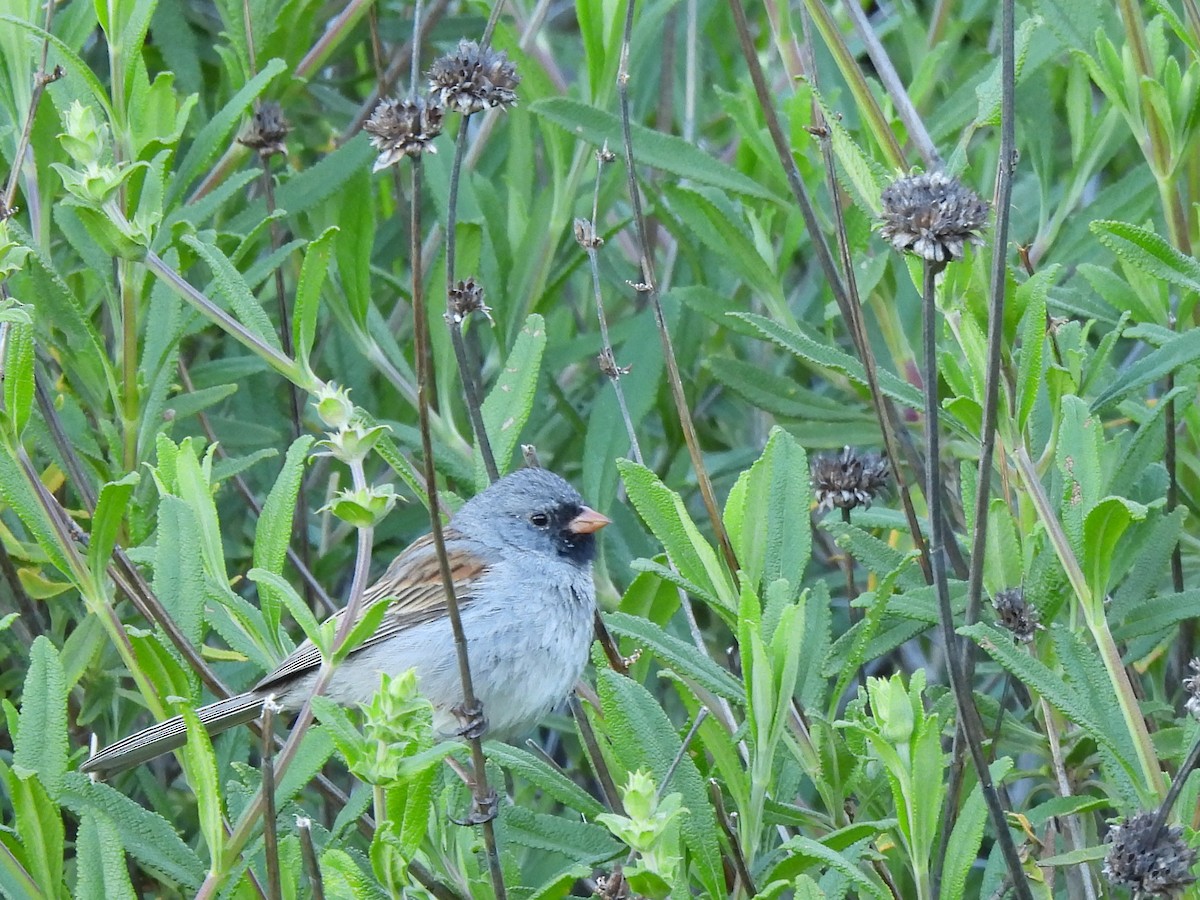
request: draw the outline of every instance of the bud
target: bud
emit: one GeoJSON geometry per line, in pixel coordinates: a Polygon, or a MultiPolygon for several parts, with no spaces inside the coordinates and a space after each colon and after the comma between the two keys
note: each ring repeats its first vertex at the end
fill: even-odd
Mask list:
{"type": "Polygon", "coordinates": [[[63,115],[64,133],[59,134],[58,138],[64,149],[75,162],[82,166],[91,166],[100,160],[108,147],[107,124],[97,123],[91,107],[83,105],[76,99],[63,115]]]}
{"type": "Polygon", "coordinates": [[[340,491],[325,508],[339,518],[358,528],[374,527],[392,510],[398,498],[391,484],[382,486],[340,491]]]}
{"type": "Polygon", "coordinates": [[[354,405],[349,398],[349,389],[340,387],[336,383],[330,382],[321,386],[317,392],[316,399],[316,410],[319,417],[326,426],[332,429],[339,429],[349,424],[354,412],[354,405]]]}

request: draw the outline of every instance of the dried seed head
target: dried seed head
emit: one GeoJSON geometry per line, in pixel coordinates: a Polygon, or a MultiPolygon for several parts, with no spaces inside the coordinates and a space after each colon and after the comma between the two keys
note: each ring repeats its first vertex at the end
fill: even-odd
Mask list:
{"type": "Polygon", "coordinates": [[[516,102],[515,88],[521,82],[514,65],[503,51],[498,53],[489,48],[481,49],[475,41],[460,40],[457,50],[436,59],[427,75],[433,96],[438,97],[444,108],[468,115],[488,108],[513,106],[516,102]]]}
{"type": "Polygon", "coordinates": [[[1104,840],[1111,845],[1104,862],[1103,873],[1112,883],[1129,888],[1134,896],[1174,897],[1197,879],[1189,872],[1198,855],[1183,841],[1181,826],[1162,826],[1154,843],[1150,844],[1156,816],[1155,812],[1143,812],[1130,817],[1123,824],[1112,827],[1104,840]]]}
{"type": "Polygon", "coordinates": [[[616,158],[616,154],[608,147],[607,140],[596,152],[597,162],[602,165],[613,162],[616,158]]]}
{"type": "Polygon", "coordinates": [[[818,512],[824,512],[836,508],[849,510],[859,506],[869,507],[886,484],[890,470],[885,459],[878,454],[872,453],[861,454],[847,446],[836,456],[820,456],[813,462],[811,473],[811,481],[818,503],[818,512]]]}
{"type": "Polygon", "coordinates": [[[632,366],[621,367],[617,365],[611,348],[605,347],[597,357],[599,367],[602,374],[611,379],[616,380],[622,376],[630,373],[632,366]]]}
{"type": "Polygon", "coordinates": [[[1188,699],[1185,703],[1185,709],[1193,717],[1200,719],[1200,657],[1192,659],[1189,663],[1189,668],[1193,673],[1190,677],[1185,677],[1182,681],[1183,686],[1188,695],[1188,699]]]}
{"type": "Polygon", "coordinates": [[[986,225],[989,205],[973,191],[940,171],[899,179],[888,186],[882,193],[883,210],[881,234],[899,251],[912,253],[931,262],[942,263],[963,258],[964,243],[981,244],[978,232],[986,225]]]}
{"type": "Polygon", "coordinates": [[[604,240],[596,234],[594,228],[589,220],[582,218],[576,218],[574,221],[574,236],[577,242],[585,249],[596,249],[604,244],[604,240]]]}
{"type": "Polygon", "coordinates": [[[441,133],[444,111],[440,103],[428,101],[421,97],[402,99],[385,99],[381,100],[364,126],[370,137],[370,143],[381,152],[372,170],[378,171],[399,162],[404,156],[417,156],[424,152],[436,153],[436,148],[432,144],[433,139],[441,133]]]}
{"type": "Polygon", "coordinates": [[[1039,611],[1035,606],[1027,602],[1023,586],[997,592],[992,601],[999,623],[1013,634],[1019,642],[1028,643],[1032,641],[1037,629],[1041,628],[1039,611]]]}
{"type": "Polygon", "coordinates": [[[488,320],[494,324],[491,315],[492,310],[484,304],[484,289],[473,278],[457,281],[455,286],[448,291],[449,297],[450,314],[455,324],[461,323],[473,313],[478,312],[483,314],[488,320]]]}
{"type": "Polygon", "coordinates": [[[242,144],[256,151],[261,158],[265,159],[275,154],[286,154],[285,138],[292,128],[285,117],[279,104],[274,102],[264,102],[254,114],[248,126],[238,140],[242,144]]]}

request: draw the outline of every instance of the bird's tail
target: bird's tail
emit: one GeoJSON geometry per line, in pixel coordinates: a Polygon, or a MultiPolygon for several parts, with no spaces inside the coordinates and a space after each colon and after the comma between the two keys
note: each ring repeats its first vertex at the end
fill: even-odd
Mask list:
{"type": "MultiPolygon", "coordinates": [[[[82,772],[95,774],[102,778],[140,764],[184,745],[187,737],[185,725],[181,716],[175,716],[124,738],[93,755],[80,766],[82,772]]],[[[200,722],[211,736],[259,717],[264,703],[264,696],[249,691],[199,708],[196,712],[200,722]]]]}

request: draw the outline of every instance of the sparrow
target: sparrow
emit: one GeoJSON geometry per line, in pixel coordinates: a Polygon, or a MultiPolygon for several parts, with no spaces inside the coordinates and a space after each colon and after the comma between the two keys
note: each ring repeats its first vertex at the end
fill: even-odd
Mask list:
{"type": "MultiPolygon", "coordinates": [[[[503,739],[524,735],[565,698],[585,667],[593,632],[595,593],[591,567],[596,549],[595,533],[611,521],[586,505],[570,483],[543,468],[515,470],[476,495],[453,515],[443,533],[468,650],[473,686],[488,722],[488,736],[503,739]]],[[[414,667],[420,689],[433,706],[433,728],[441,739],[460,735],[463,694],[445,593],[432,535],[425,535],[408,546],[365,593],[357,615],[381,602],[388,610],[377,630],[334,669],[324,694],[344,706],[369,702],[379,687],[382,673],[394,676],[414,667]]],[[[297,712],[312,693],[322,661],[319,649],[307,639],[249,691],[198,708],[199,722],[213,735],[258,718],[268,697],[286,711],[297,712]]],[[[187,741],[183,717],[174,717],[124,738],[88,758],[79,768],[102,777],[127,769],[182,746],[187,741]]],[[[344,609],[331,617],[340,623],[344,609]]]]}

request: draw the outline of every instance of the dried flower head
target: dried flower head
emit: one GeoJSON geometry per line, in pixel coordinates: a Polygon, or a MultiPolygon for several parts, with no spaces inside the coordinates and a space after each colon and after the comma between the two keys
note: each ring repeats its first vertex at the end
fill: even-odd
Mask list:
{"type": "Polygon", "coordinates": [[[1028,643],[1032,641],[1037,629],[1041,628],[1039,609],[1027,601],[1023,587],[1016,587],[996,592],[992,602],[1000,625],[1011,632],[1019,642],[1028,643]]]}
{"type": "Polygon", "coordinates": [[[1185,677],[1182,681],[1183,686],[1188,695],[1188,699],[1185,703],[1185,709],[1193,717],[1200,719],[1200,657],[1192,659],[1189,663],[1189,668],[1193,673],[1190,677],[1185,677]]]}
{"type": "Polygon", "coordinates": [[[424,152],[436,153],[436,148],[432,144],[433,139],[441,133],[444,111],[440,103],[428,101],[421,97],[402,99],[383,99],[377,106],[363,127],[370,136],[371,144],[381,152],[374,166],[375,172],[399,162],[404,156],[417,156],[424,152]]]}
{"type": "Polygon", "coordinates": [[[873,453],[861,454],[847,446],[837,456],[820,456],[813,462],[811,474],[812,485],[818,501],[818,511],[823,512],[836,508],[849,510],[859,506],[868,507],[886,484],[889,472],[888,464],[881,455],[873,453]]]}
{"type": "Polygon", "coordinates": [[[514,63],[508,60],[506,53],[480,47],[476,42],[462,39],[455,51],[436,59],[428,73],[432,94],[439,99],[444,108],[468,115],[488,108],[513,106],[516,102],[515,88],[520,82],[514,63]]]}
{"type": "Polygon", "coordinates": [[[449,290],[449,298],[450,314],[454,324],[460,324],[474,312],[480,312],[492,323],[491,309],[484,304],[484,289],[473,278],[457,281],[455,286],[449,290]]]}
{"type": "Polygon", "coordinates": [[[247,128],[238,139],[239,143],[257,151],[260,157],[265,159],[273,154],[286,154],[285,138],[292,128],[283,114],[281,106],[274,102],[264,102],[254,114],[247,128]]]}
{"type": "Polygon", "coordinates": [[[898,179],[882,192],[883,212],[881,234],[899,251],[910,252],[931,262],[942,263],[963,258],[964,243],[981,244],[978,232],[986,225],[989,205],[973,191],[940,171],[898,179]]]}
{"type": "Polygon", "coordinates": [[[1189,872],[1198,855],[1183,841],[1181,826],[1163,826],[1155,839],[1153,834],[1156,812],[1143,812],[1130,817],[1123,824],[1112,827],[1104,840],[1111,845],[1104,862],[1103,873],[1113,883],[1127,887],[1136,896],[1175,897],[1197,879],[1189,872]]]}

